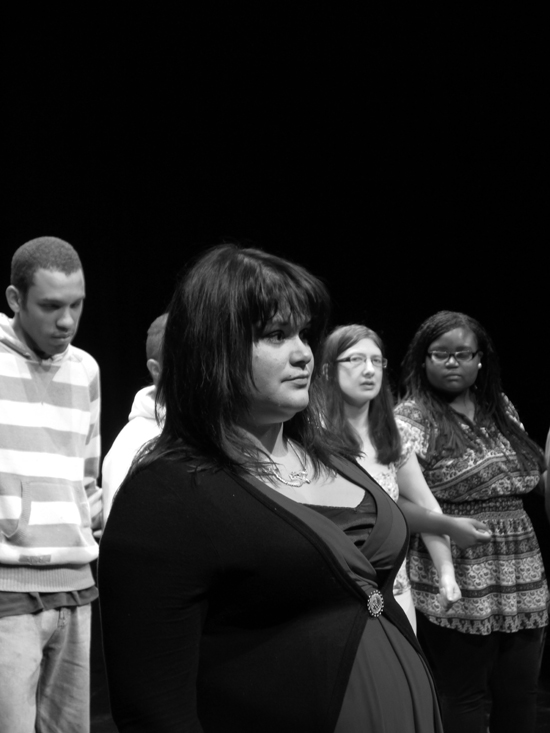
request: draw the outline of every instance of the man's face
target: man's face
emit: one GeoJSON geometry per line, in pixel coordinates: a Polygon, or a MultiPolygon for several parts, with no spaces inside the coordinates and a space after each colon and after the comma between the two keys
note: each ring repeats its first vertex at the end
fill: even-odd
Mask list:
{"type": "Polygon", "coordinates": [[[76,334],[83,307],[85,295],[85,284],[82,269],[68,275],[62,272],[40,269],[34,274],[33,283],[28,290],[25,303],[19,291],[11,286],[11,300],[8,295],[9,304],[15,312],[14,329],[20,339],[36,353],[51,356],[64,352],[76,334]]]}

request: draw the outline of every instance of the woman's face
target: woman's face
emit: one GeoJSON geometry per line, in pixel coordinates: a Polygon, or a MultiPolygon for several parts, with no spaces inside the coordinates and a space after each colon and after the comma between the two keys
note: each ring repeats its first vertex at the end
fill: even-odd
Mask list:
{"type": "Polygon", "coordinates": [[[309,321],[298,322],[278,315],[268,323],[253,344],[252,351],[252,371],[254,386],[249,417],[255,425],[265,426],[285,422],[307,407],[309,400],[309,389],[314,363],[312,351],[308,343],[308,331],[309,321]]]}
{"type": "Polygon", "coordinates": [[[375,342],[369,337],[361,340],[340,354],[337,359],[337,380],[345,402],[356,407],[362,407],[378,395],[382,386],[383,370],[380,360],[382,360],[382,352],[375,342]]]}
{"type": "Polygon", "coordinates": [[[458,327],[443,334],[431,343],[428,349],[424,364],[428,381],[436,390],[452,395],[459,395],[468,391],[475,383],[480,365],[481,352],[476,353],[470,361],[461,358],[469,353],[476,352],[478,348],[477,340],[473,332],[469,328],[458,327]],[[440,352],[438,361],[433,359],[429,354],[435,352],[440,352]],[[459,359],[453,356],[458,352],[459,359]],[[462,356],[460,352],[467,352],[462,356]],[[449,358],[444,359],[446,354],[449,358]]]}

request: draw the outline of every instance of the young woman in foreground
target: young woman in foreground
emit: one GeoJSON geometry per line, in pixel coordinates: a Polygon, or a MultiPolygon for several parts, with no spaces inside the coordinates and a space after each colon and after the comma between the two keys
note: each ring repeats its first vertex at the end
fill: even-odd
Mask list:
{"type": "Polygon", "coordinates": [[[397,422],[405,442],[413,445],[426,480],[445,513],[460,517],[470,516],[484,521],[492,532],[490,542],[463,550],[453,546],[453,562],[462,597],[445,615],[439,612],[433,564],[420,537],[413,536],[410,555],[410,574],[417,613],[420,639],[433,664],[443,705],[445,733],[475,733],[485,730],[485,706],[491,697],[490,733],[532,733],[535,724],[537,683],[540,660],[542,631],[547,622],[548,593],[542,560],[531,522],[524,510],[521,497],[536,487],[544,468],[540,449],[527,436],[512,405],[502,392],[497,357],[487,331],[474,319],[462,313],[441,311],[423,323],[412,340],[404,362],[405,401],[396,408],[397,422]]]}
{"type": "MultiPolygon", "coordinates": [[[[393,401],[385,371],[387,361],[384,356],[382,342],[377,333],[363,325],[352,324],[338,327],[327,337],[322,350],[320,377],[314,385],[322,391],[327,422],[332,430],[343,437],[357,461],[386,491],[396,501],[401,497],[400,505],[413,531],[437,533],[423,536],[438,573],[440,607],[443,612],[460,598],[460,591],[456,583],[448,538],[440,535],[449,535],[463,548],[481,541],[487,541],[490,535],[485,525],[475,519],[450,517],[443,515],[437,501],[426,484],[414,453],[410,447],[402,444],[393,414],[393,401]]],[[[404,563],[397,574],[393,592],[416,632],[416,618],[408,576],[404,563]]]]}
{"type": "Polygon", "coordinates": [[[346,447],[323,427],[321,414],[308,398],[316,348],[322,336],[330,303],[323,285],[302,268],[260,251],[225,245],[206,253],[177,286],[168,314],[159,391],[166,410],[164,430],[149,452],[144,454],[118,492],[101,543],[99,575],[105,654],[113,715],[120,731],[235,733],[366,733],[441,733],[441,725],[431,675],[406,616],[393,598],[393,581],[406,553],[408,534],[404,518],[393,500],[356,465],[346,459],[346,447]]]}

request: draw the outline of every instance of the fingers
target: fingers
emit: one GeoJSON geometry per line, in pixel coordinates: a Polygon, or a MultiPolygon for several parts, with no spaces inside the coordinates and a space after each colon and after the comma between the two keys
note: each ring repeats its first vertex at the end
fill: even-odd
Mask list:
{"type": "Polygon", "coordinates": [[[492,533],[489,529],[485,527],[484,529],[480,529],[476,530],[476,534],[478,542],[489,542],[492,537],[492,533]]]}
{"type": "Polygon", "coordinates": [[[88,499],[90,510],[91,522],[92,530],[94,530],[94,536],[97,538],[96,532],[103,526],[103,502],[102,500],[103,490],[98,488],[88,499]]]}
{"type": "Polygon", "coordinates": [[[103,493],[103,489],[97,487],[95,491],[92,494],[88,495],[88,501],[92,504],[97,502],[101,500],[102,498],[103,493]]]}
{"type": "Polygon", "coordinates": [[[483,530],[488,531],[486,526],[485,523],[479,520],[471,518],[470,521],[475,529],[483,531],[483,530]]]}

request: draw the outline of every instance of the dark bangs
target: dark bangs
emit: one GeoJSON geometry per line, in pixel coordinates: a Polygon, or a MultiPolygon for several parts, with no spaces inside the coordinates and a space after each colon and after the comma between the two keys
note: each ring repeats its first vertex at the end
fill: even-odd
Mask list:
{"type": "Polygon", "coordinates": [[[241,313],[248,323],[255,324],[256,333],[261,332],[272,319],[278,317],[295,322],[310,321],[309,341],[311,348],[315,352],[323,338],[330,311],[330,299],[326,288],[317,278],[313,277],[302,267],[257,250],[246,250],[240,254],[248,259],[247,265],[251,272],[248,280],[246,313],[241,313]],[[255,258],[250,258],[253,251],[255,258]]]}
{"type": "MultiPolygon", "coordinates": [[[[149,461],[160,455],[168,455],[193,458],[200,467],[211,466],[254,469],[260,466],[257,445],[245,436],[239,426],[249,409],[253,385],[252,372],[253,343],[258,334],[276,315],[300,324],[310,322],[308,338],[311,349],[315,352],[323,336],[330,309],[330,300],[325,286],[302,267],[260,250],[224,244],[207,251],[188,269],[178,283],[171,304],[164,338],[163,365],[157,393],[166,410],[163,433],[149,456],[149,461]]],[[[312,405],[289,421],[294,437],[305,445],[313,445],[314,455],[328,456],[329,450],[313,428],[319,424],[312,405]]]]}

